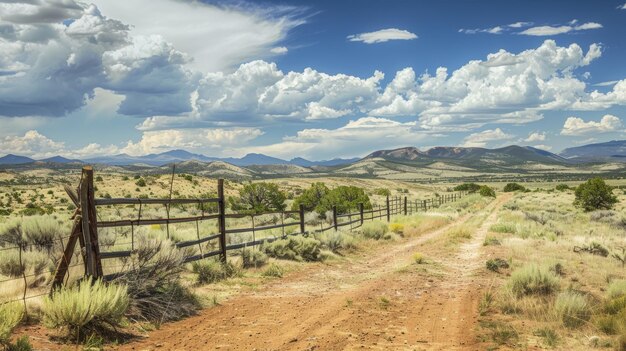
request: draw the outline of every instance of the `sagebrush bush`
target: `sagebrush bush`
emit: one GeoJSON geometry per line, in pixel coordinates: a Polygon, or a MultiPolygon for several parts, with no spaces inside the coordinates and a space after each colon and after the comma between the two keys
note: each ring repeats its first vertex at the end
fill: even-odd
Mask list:
{"type": "Polygon", "coordinates": [[[626,295],[626,280],[612,280],[607,289],[607,293],[609,297],[611,299],[620,297],[626,295]]]}
{"type": "Polygon", "coordinates": [[[354,237],[350,234],[344,231],[328,231],[316,237],[322,244],[324,246],[333,252],[337,252],[342,249],[351,249],[356,246],[354,237]]]}
{"type": "Polygon", "coordinates": [[[423,254],[419,252],[417,252],[413,254],[413,260],[416,264],[420,264],[425,263],[425,258],[423,254]]]}
{"type": "Polygon", "coordinates": [[[241,274],[240,269],[230,262],[223,263],[216,260],[208,259],[206,260],[196,261],[192,263],[192,271],[197,274],[197,283],[200,284],[214,283],[225,279],[237,276],[241,274]]]}
{"type": "Polygon", "coordinates": [[[262,250],[270,256],[275,258],[302,261],[320,261],[320,256],[321,242],[311,237],[295,236],[291,236],[283,239],[276,240],[270,243],[266,243],[262,246],[262,250]]]}
{"type": "Polygon", "coordinates": [[[582,325],[591,317],[591,309],[586,297],[578,292],[570,291],[564,291],[559,293],[554,302],[554,312],[558,319],[562,321],[563,325],[569,328],[574,328],[582,325]]]}
{"type": "Polygon", "coordinates": [[[390,224],[389,225],[389,230],[394,233],[399,234],[403,234],[405,225],[401,223],[392,223],[390,224]]]}
{"type": "Polygon", "coordinates": [[[283,276],[284,272],[283,268],[279,265],[275,263],[271,263],[263,272],[262,275],[268,277],[275,277],[280,278],[283,276]]]}
{"type": "Polygon", "coordinates": [[[24,313],[24,308],[22,304],[18,302],[14,302],[10,303],[0,304],[0,345],[5,345],[9,342],[11,334],[13,330],[22,320],[24,313]]]}
{"type": "Polygon", "coordinates": [[[21,263],[20,260],[19,252],[15,250],[11,250],[3,253],[0,257],[0,274],[11,277],[18,277],[25,273],[39,275],[43,273],[48,265],[51,261],[43,252],[33,251],[22,252],[21,263]]]}
{"type": "Polygon", "coordinates": [[[515,223],[501,222],[502,223],[497,223],[491,226],[489,230],[493,232],[500,233],[508,233],[512,234],[516,233],[517,229],[517,225],[515,223]]]}
{"type": "Polygon", "coordinates": [[[373,221],[371,222],[367,222],[362,225],[361,231],[364,237],[378,240],[382,238],[387,233],[388,229],[387,224],[381,221],[373,221]]]}
{"type": "Polygon", "coordinates": [[[53,328],[67,328],[69,334],[76,337],[83,336],[85,331],[91,331],[95,332],[102,328],[110,326],[114,327],[119,325],[129,306],[130,301],[126,286],[117,284],[106,284],[100,280],[92,281],[85,279],[75,287],[66,287],[52,292],[51,296],[44,299],[43,310],[45,324],[53,328]]]}
{"type": "Polygon", "coordinates": [[[559,288],[559,278],[552,272],[547,267],[530,264],[514,270],[506,286],[518,297],[525,295],[546,295],[558,290],[559,288]]]}
{"type": "Polygon", "coordinates": [[[258,249],[243,248],[241,253],[242,259],[242,264],[244,268],[249,268],[253,267],[255,268],[260,267],[266,264],[268,260],[268,256],[263,252],[258,249]]]}
{"type": "Polygon", "coordinates": [[[65,229],[54,216],[47,215],[43,216],[35,216],[23,221],[22,226],[23,234],[27,242],[41,248],[39,249],[52,250],[56,240],[64,234],[65,229]]]}

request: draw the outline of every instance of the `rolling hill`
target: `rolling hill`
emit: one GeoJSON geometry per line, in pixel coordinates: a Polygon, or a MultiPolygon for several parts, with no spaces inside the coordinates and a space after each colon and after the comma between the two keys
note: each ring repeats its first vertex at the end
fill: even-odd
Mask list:
{"type": "Polygon", "coordinates": [[[626,140],[616,140],[607,142],[591,144],[575,147],[565,149],[560,154],[561,156],[573,161],[582,162],[626,162],[626,140]]]}

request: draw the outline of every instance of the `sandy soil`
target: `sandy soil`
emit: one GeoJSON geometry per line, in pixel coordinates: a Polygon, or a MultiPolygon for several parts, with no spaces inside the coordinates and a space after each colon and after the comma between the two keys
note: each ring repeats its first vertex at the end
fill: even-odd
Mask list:
{"type": "Polygon", "coordinates": [[[339,264],[304,270],[268,284],[260,291],[246,292],[216,307],[202,311],[199,315],[182,321],[168,324],[146,336],[116,348],[120,350],[347,350],[359,349],[382,350],[473,350],[484,349],[476,337],[479,300],[488,280],[481,269],[484,265],[481,255],[482,244],[489,227],[495,222],[498,210],[510,196],[504,194],[484,209],[489,215],[469,241],[464,243],[446,257],[431,257],[428,264],[418,266],[411,261],[413,252],[420,251],[428,257],[429,250],[438,251],[433,239],[443,234],[452,226],[466,221],[470,216],[462,217],[452,224],[399,244],[386,246],[375,251],[375,255],[339,264]]]}

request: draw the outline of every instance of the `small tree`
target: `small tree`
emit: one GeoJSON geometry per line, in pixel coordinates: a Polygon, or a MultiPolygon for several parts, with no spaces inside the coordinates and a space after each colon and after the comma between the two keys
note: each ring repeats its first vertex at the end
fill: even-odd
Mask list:
{"type": "Polygon", "coordinates": [[[146,183],[144,179],[143,178],[139,178],[136,182],[135,184],[140,187],[145,187],[146,185],[146,183]]]}
{"type": "Polygon", "coordinates": [[[280,191],[277,185],[272,183],[261,182],[246,184],[239,192],[239,198],[230,197],[229,200],[231,206],[234,210],[245,211],[255,213],[259,213],[271,211],[280,211],[284,210],[286,206],[285,203],[286,196],[284,192],[280,191]]]}
{"type": "Polygon", "coordinates": [[[611,209],[614,204],[618,202],[617,197],[612,194],[612,187],[606,184],[603,179],[598,177],[587,180],[588,181],[578,186],[575,191],[575,198],[574,205],[583,208],[584,211],[590,211],[602,209],[611,209]]]}
{"type": "Polygon", "coordinates": [[[480,187],[479,193],[481,196],[488,197],[496,197],[495,191],[491,188],[485,185],[484,185],[480,187]]]}
{"type": "Polygon", "coordinates": [[[299,196],[294,200],[292,207],[293,210],[298,210],[301,203],[304,207],[305,211],[309,212],[314,210],[320,203],[322,199],[330,190],[324,183],[320,182],[315,182],[299,196]]]}
{"type": "Polygon", "coordinates": [[[337,212],[341,214],[343,213],[347,213],[352,209],[357,209],[359,203],[363,203],[365,209],[371,209],[372,207],[369,197],[362,188],[351,186],[339,186],[328,192],[321,200],[320,204],[316,207],[316,211],[321,215],[324,216],[326,212],[332,210],[333,206],[337,206],[337,212]]]}
{"type": "Polygon", "coordinates": [[[517,183],[507,183],[503,190],[505,192],[526,191],[526,188],[523,186],[517,183]]]}
{"type": "Polygon", "coordinates": [[[475,183],[466,183],[458,185],[454,189],[454,191],[466,191],[470,193],[474,193],[480,190],[481,188],[481,186],[475,183]]]}

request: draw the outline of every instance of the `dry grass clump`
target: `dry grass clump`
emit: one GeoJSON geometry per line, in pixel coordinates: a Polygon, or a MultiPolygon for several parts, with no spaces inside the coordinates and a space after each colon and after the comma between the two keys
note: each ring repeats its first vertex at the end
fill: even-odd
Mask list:
{"type": "Polygon", "coordinates": [[[563,324],[565,326],[569,328],[576,328],[586,323],[589,319],[591,315],[591,307],[585,295],[574,291],[564,291],[558,294],[554,302],[554,312],[556,316],[563,324]]]}
{"type": "Polygon", "coordinates": [[[271,257],[298,261],[317,261],[321,260],[321,249],[322,243],[314,238],[310,237],[296,236],[291,236],[286,238],[263,244],[261,248],[265,253],[271,257]]]}
{"type": "Polygon", "coordinates": [[[324,247],[334,253],[338,252],[341,250],[348,250],[356,248],[357,242],[356,238],[353,235],[346,231],[341,230],[337,231],[331,231],[333,230],[322,233],[316,236],[316,239],[320,241],[324,247]]]}
{"type": "Polygon", "coordinates": [[[272,263],[263,271],[262,276],[269,277],[281,278],[282,277],[284,273],[284,269],[279,265],[275,263],[272,263]]]}
{"type": "Polygon", "coordinates": [[[620,279],[622,280],[615,280],[611,281],[607,289],[607,294],[609,298],[613,299],[626,295],[626,280],[620,279]]]}
{"type": "Polygon", "coordinates": [[[373,239],[377,240],[382,239],[389,229],[387,224],[381,221],[374,221],[370,222],[367,222],[362,225],[361,230],[362,235],[366,238],[373,239]]]}
{"type": "Polygon", "coordinates": [[[21,322],[24,315],[24,308],[22,304],[18,302],[14,302],[10,303],[0,304],[0,346],[5,346],[9,343],[11,334],[14,328],[21,322]]]}
{"type": "Polygon", "coordinates": [[[257,268],[262,266],[266,264],[268,260],[268,256],[262,251],[248,248],[244,248],[241,252],[242,262],[242,266],[245,268],[253,268],[251,267],[257,268]]]}
{"type": "Polygon", "coordinates": [[[547,267],[534,264],[528,264],[513,271],[509,280],[507,283],[507,288],[517,296],[532,295],[548,295],[558,290],[560,285],[559,277],[558,277],[547,267]]]}
{"type": "Polygon", "coordinates": [[[421,253],[419,252],[415,252],[412,257],[414,262],[417,264],[422,264],[426,262],[425,256],[421,253]]]}
{"type": "Polygon", "coordinates": [[[207,260],[196,261],[192,263],[192,271],[197,274],[196,280],[198,284],[203,284],[214,283],[222,280],[241,275],[241,270],[232,263],[228,262],[224,263],[211,259],[205,259],[207,260]]]}
{"type": "Polygon", "coordinates": [[[54,291],[51,296],[44,299],[43,311],[45,324],[53,328],[66,328],[70,337],[81,338],[91,332],[101,332],[103,328],[119,326],[129,306],[130,300],[126,286],[118,284],[106,284],[99,280],[93,282],[85,278],[81,283],[74,287],[64,288],[54,291]]]}

